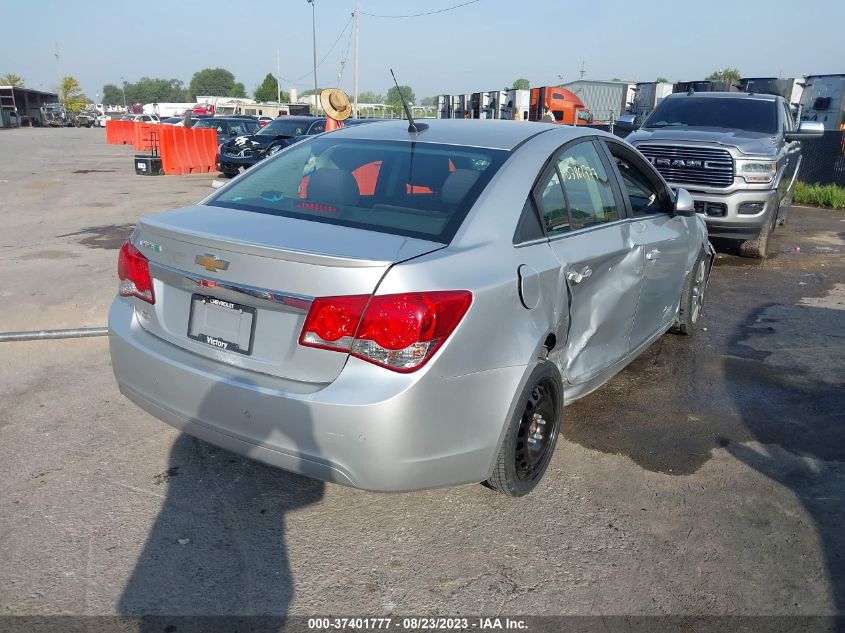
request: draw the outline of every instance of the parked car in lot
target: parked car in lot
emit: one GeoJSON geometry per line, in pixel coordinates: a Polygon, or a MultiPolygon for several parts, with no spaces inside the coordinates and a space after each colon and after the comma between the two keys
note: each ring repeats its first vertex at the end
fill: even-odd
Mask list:
{"type": "Polygon", "coordinates": [[[241,168],[248,168],[305,136],[321,133],[325,130],[325,117],[284,116],[276,119],[261,128],[225,141],[220,148],[217,167],[224,176],[231,177],[237,174],[241,168]]]}
{"type": "Polygon", "coordinates": [[[711,236],[737,240],[741,254],[761,259],[766,256],[770,234],[779,223],[786,222],[802,157],[800,141],[820,137],[824,127],[817,123],[794,121],[789,103],[781,96],[744,93],[690,93],[671,94],[657,106],[640,129],[626,139],[646,156],[671,185],[687,188],[694,197],[696,209],[706,220],[711,236]]]}
{"type": "MultiPolygon", "coordinates": [[[[234,138],[221,146],[217,164],[218,169],[225,177],[233,177],[238,174],[241,168],[246,169],[297,141],[325,131],[325,117],[303,117],[285,116],[273,120],[254,135],[234,138]]],[[[343,125],[347,127],[380,121],[384,119],[362,118],[360,119],[347,119],[343,125]]]]}
{"type": "Polygon", "coordinates": [[[290,146],[221,188],[198,205],[143,217],[119,254],[120,287],[109,314],[111,359],[120,391],[146,411],[189,434],[286,470],[366,489],[398,491],[482,481],[510,496],[531,491],[547,469],[559,432],[564,405],[600,387],[669,329],[689,335],[697,327],[713,255],[704,223],[684,189],[673,192],[656,170],[623,140],[595,130],[539,123],[525,126],[497,120],[433,120],[413,134],[404,120],[349,127],[290,146]]]}
{"type": "Polygon", "coordinates": [[[244,117],[234,117],[212,117],[202,118],[194,122],[191,127],[196,128],[208,128],[216,130],[218,145],[222,145],[234,137],[253,134],[260,129],[256,119],[244,117]]]}
{"type": "Polygon", "coordinates": [[[137,122],[159,124],[160,120],[158,116],[154,114],[131,114],[122,118],[125,120],[129,120],[137,122]]]}

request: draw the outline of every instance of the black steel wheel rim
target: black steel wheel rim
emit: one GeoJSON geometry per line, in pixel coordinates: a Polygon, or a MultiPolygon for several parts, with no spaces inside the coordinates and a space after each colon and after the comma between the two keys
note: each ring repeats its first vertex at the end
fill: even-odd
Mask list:
{"type": "Polygon", "coordinates": [[[556,410],[554,396],[554,388],[550,380],[542,380],[535,385],[531,392],[522,415],[516,437],[515,462],[517,477],[522,480],[531,480],[541,474],[551,454],[551,450],[557,431],[555,423],[556,410]]]}

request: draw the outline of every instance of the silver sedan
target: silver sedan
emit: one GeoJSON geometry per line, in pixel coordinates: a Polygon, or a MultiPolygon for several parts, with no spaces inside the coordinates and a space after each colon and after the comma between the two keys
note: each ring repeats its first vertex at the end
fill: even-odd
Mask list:
{"type": "Polygon", "coordinates": [[[536,123],[443,120],[411,133],[406,121],[351,127],[295,144],[228,183],[198,205],[143,217],[119,254],[119,291],[109,315],[111,357],[121,393],[157,418],[208,442],[281,468],[343,484],[379,491],[399,491],[483,481],[514,497],[531,491],[547,469],[564,416],[564,405],[600,387],[668,330],[690,335],[698,323],[713,256],[704,221],[695,214],[687,191],[673,192],[653,167],[624,141],[595,130],[536,123]]]}

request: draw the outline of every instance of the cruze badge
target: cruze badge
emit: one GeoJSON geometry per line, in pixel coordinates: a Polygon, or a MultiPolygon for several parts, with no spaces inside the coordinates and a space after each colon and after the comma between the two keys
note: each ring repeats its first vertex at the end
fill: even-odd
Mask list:
{"type": "Polygon", "coordinates": [[[210,254],[206,254],[204,255],[197,255],[195,259],[195,263],[203,267],[207,270],[213,272],[217,272],[221,270],[227,270],[230,262],[225,260],[219,259],[214,255],[210,254]]]}

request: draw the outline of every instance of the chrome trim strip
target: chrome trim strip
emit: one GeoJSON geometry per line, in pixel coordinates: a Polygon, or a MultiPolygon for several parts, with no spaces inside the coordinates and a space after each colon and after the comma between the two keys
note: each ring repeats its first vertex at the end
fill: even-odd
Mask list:
{"type": "Polygon", "coordinates": [[[227,299],[237,303],[244,302],[244,297],[249,297],[247,305],[304,314],[308,312],[313,301],[314,297],[281,292],[222,280],[185,271],[156,262],[150,261],[149,268],[151,276],[167,284],[189,292],[204,292],[222,299],[227,299]]]}

